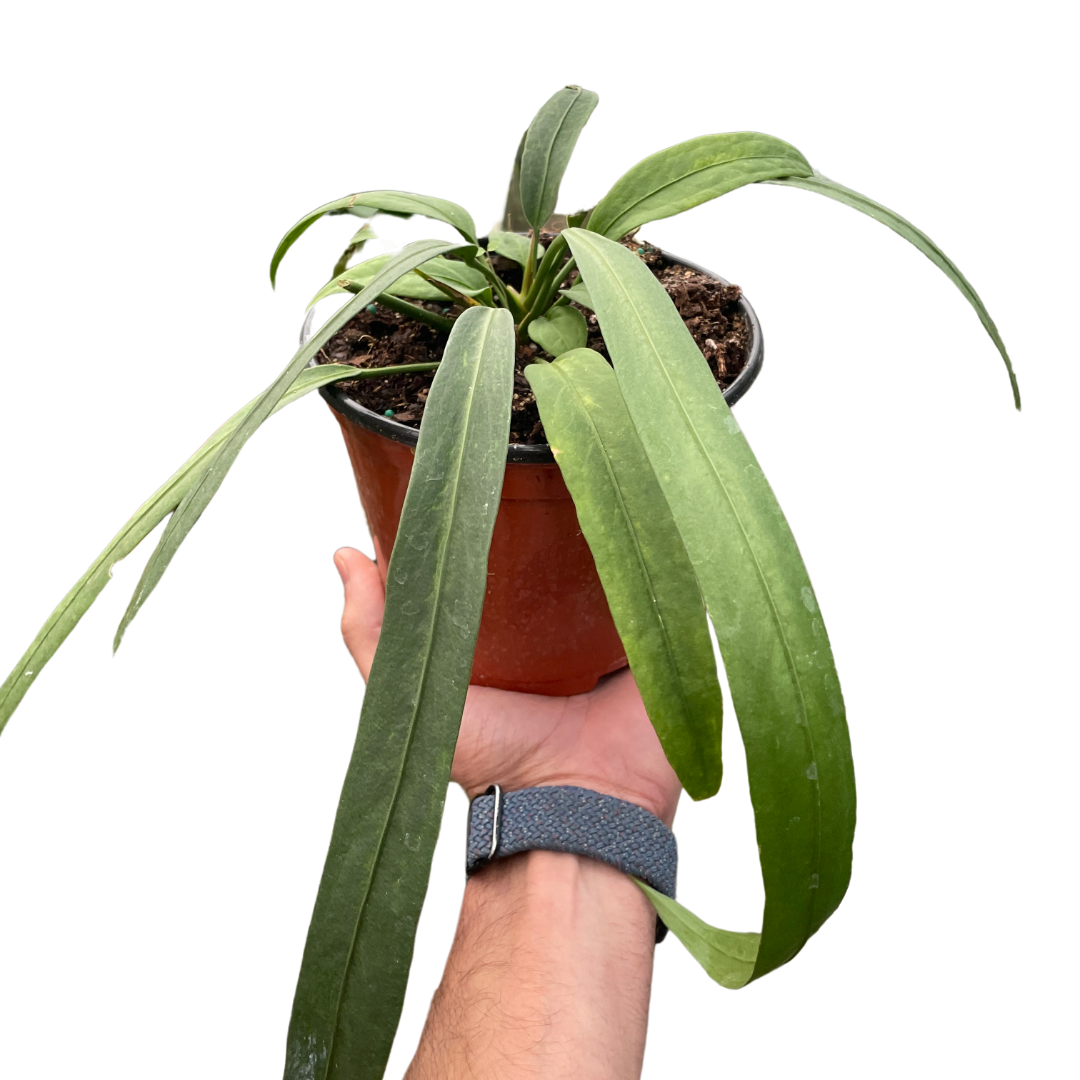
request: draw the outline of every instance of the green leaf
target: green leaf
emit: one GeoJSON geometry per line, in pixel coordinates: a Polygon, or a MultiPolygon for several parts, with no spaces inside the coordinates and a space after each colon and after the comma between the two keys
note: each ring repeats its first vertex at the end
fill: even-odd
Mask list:
{"type": "Polygon", "coordinates": [[[340,274],[345,273],[353,259],[362,256],[367,245],[367,240],[359,244],[349,244],[343,252],[338,256],[333,268],[330,272],[330,280],[334,280],[340,274]]]}
{"type": "Polygon", "coordinates": [[[566,227],[579,227],[584,225],[592,212],[591,208],[578,211],[567,215],[566,227]]]}
{"type": "Polygon", "coordinates": [[[641,881],[634,879],[649,899],[664,922],[713,980],[722,986],[732,989],[742,988],[751,978],[760,947],[761,935],[757,933],[735,932],[727,931],[710,926],[680,904],[641,881]]]}
{"type": "Polygon", "coordinates": [[[560,290],[561,295],[578,304],[591,310],[593,309],[592,300],[587,288],[584,283],[580,281],[573,286],[567,289],[560,290]]]}
{"type": "Polygon", "coordinates": [[[354,235],[350,241],[350,245],[359,248],[369,240],[377,238],[371,225],[366,222],[354,235]]]}
{"type": "Polygon", "coordinates": [[[385,215],[402,219],[410,219],[415,215],[410,211],[401,211],[377,208],[354,203],[345,207],[334,210],[328,212],[328,216],[340,216],[348,214],[362,218],[371,218],[381,213],[385,215]]]}
{"type": "Polygon", "coordinates": [[[428,398],[410,482],[388,571],[385,615],[305,949],[288,1036],[285,1080],[377,1080],[382,1077],[403,1001],[416,926],[427,883],[469,678],[487,578],[488,548],[499,504],[509,430],[515,345],[512,316],[504,309],[470,308],[456,322],[428,398]]]}
{"type": "MultiPolygon", "coordinates": [[[[113,566],[128,555],[180,504],[215,454],[257,403],[256,398],[225,422],[135,513],[102,552],[54,610],[0,689],[0,732],[29,688],[110,580],[113,566]]],[[[304,370],[288,392],[274,407],[275,412],[320,386],[340,380],[357,378],[357,369],[347,365],[325,365],[304,370]]]]}
{"type": "Polygon", "coordinates": [[[584,316],[576,309],[565,306],[549,309],[546,317],[537,318],[528,325],[528,332],[532,340],[553,356],[558,357],[567,352],[584,347],[588,338],[588,329],[584,316]]]}
{"type": "Polygon", "coordinates": [[[521,204],[520,182],[521,162],[527,131],[522,135],[516,153],[503,214],[500,224],[502,228],[512,232],[524,232],[530,227],[521,204]]]}
{"type": "MultiPolygon", "coordinates": [[[[524,268],[527,264],[530,245],[529,239],[519,233],[502,231],[493,231],[488,239],[487,250],[516,262],[524,268]]],[[[537,258],[542,257],[545,251],[544,245],[537,244],[537,258]]]]}
{"type": "Polygon", "coordinates": [[[598,353],[584,348],[565,353],[553,365],[540,361],[525,368],[550,445],[575,504],[581,529],[588,543],[641,696],[669,761],[693,799],[711,798],[719,788],[722,775],[721,748],[722,700],[704,606],[693,570],[660,487],[623,400],[612,368],[598,353]]]}
{"type": "Polygon", "coordinates": [[[591,294],[624,399],[693,564],[722,653],[745,750],[766,897],[761,942],[751,977],[758,977],[791,959],[839,904],[849,882],[855,814],[854,776],[843,702],[826,630],[809,578],[779,504],[701,354],[666,292],[642,261],[622,245],[577,228],[564,233],[591,294]]]}
{"type": "Polygon", "coordinates": [[[353,259],[362,258],[364,254],[364,249],[370,241],[380,239],[372,222],[375,218],[369,218],[362,226],[353,233],[348,246],[338,257],[333,270],[330,270],[330,279],[334,279],[339,274],[344,272],[353,259]]]}
{"type": "MultiPolygon", "coordinates": [[[[275,284],[277,270],[285,254],[296,240],[319,218],[337,212],[347,212],[360,205],[365,210],[413,214],[413,213],[450,224],[472,245],[476,245],[476,228],[468,212],[455,203],[433,197],[397,191],[371,191],[348,196],[326,204],[302,217],[284,236],[275,250],[270,267],[271,285],[275,284]]],[[[371,216],[365,212],[362,216],[371,216]]]]}
{"type": "Polygon", "coordinates": [[[751,131],[702,136],[676,145],[645,158],[621,177],[595,208],[588,222],[588,229],[616,240],[649,222],[677,214],[750,183],[787,176],[810,176],[813,170],[800,152],[784,141],[751,131]]]}
{"type": "Polygon", "coordinates": [[[225,442],[174,513],[144,571],[115,635],[114,650],[118,648],[127,627],[158,583],[179,547],[217,491],[243,446],[283,397],[309,362],[331,338],[358,312],[406,272],[436,256],[461,247],[451,241],[421,240],[408,245],[387,262],[371,283],[335,313],[298,351],[290,363],[258,400],[236,429],[225,442]]]}
{"type": "Polygon", "coordinates": [[[1021,402],[1017,379],[1005,346],[995,324],[978,295],[957,267],[929,237],[906,219],[867,197],[816,172],[811,176],[786,178],[766,181],[804,189],[821,194],[854,208],[885,225],[907,240],[928,258],[952,281],[976,312],[983,326],[998,350],[1006,366],[1012,389],[1016,409],[1020,410],[1021,402]]]}
{"type": "MultiPolygon", "coordinates": [[[[479,297],[488,286],[488,281],[481,272],[466,265],[462,262],[439,257],[419,267],[424,272],[469,296],[479,297]]],[[[345,287],[342,283],[364,287],[384,268],[391,255],[380,255],[350,267],[326,284],[308,303],[309,308],[325,297],[355,289],[345,287]]],[[[415,273],[410,271],[384,291],[394,296],[449,303],[447,295],[415,273]]]]}
{"type": "Polygon", "coordinates": [[[534,230],[540,230],[554,211],[562,178],[581,131],[598,102],[598,95],[577,86],[567,86],[557,92],[540,109],[525,134],[520,161],[520,200],[524,216],[534,230]]]}

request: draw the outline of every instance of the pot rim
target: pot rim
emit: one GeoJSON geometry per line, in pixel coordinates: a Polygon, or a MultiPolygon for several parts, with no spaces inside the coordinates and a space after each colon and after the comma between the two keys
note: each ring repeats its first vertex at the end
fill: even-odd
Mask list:
{"type": "MultiPolygon", "coordinates": [[[[341,416],[396,442],[415,447],[418,441],[419,429],[399,422],[367,408],[351,398],[334,384],[319,388],[319,393],[331,408],[341,416]]],[[[743,369],[723,394],[728,405],[733,406],[747,391],[757,378],[764,360],[763,336],[759,320],[751,304],[741,294],[738,304],[750,328],[750,343],[748,359],[743,369]]],[[[523,444],[509,443],[507,454],[507,463],[553,463],[555,459],[548,443],[523,444]]],[[[730,284],[726,279],[701,266],[660,248],[662,255],[677,264],[706,275],[726,285],[730,284]]],[[[301,345],[308,339],[314,312],[313,307],[309,312],[300,334],[301,345]]]]}

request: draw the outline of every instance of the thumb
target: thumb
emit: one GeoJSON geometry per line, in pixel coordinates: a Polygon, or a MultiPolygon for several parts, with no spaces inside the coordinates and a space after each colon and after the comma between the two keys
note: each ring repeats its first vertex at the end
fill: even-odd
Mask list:
{"type": "Polygon", "coordinates": [[[343,638],[364,679],[368,677],[371,664],[379,638],[384,608],[384,587],[377,565],[360,552],[344,546],[335,553],[334,561],[344,586],[344,608],[341,624],[343,638]]]}

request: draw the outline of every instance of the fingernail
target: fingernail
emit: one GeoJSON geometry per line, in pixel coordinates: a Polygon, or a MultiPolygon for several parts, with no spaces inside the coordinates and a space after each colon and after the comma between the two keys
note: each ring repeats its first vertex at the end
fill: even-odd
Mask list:
{"type": "Polygon", "coordinates": [[[344,558],[340,556],[340,553],[335,553],[334,562],[336,568],[342,581],[343,586],[347,586],[349,579],[349,568],[344,558]]]}

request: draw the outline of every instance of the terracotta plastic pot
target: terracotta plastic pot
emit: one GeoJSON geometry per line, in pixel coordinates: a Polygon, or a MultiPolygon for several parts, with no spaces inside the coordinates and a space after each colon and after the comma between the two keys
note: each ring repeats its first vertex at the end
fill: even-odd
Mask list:
{"type": "MultiPolygon", "coordinates": [[[[515,691],[554,695],[578,694],[593,689],[599,678],[624,666],[627,662],[589,549],[579,527],[574,505],[548,446],[509,445],[500,510],[495,523],[488,564],[488,581],[471,682],[515,691]]],[[[320,390],[340,424],[384,578],[410,476],[419,431],[363,407],[331,385],[320,390]]],[[[724,395],[730,405],[739,399],[754,381],[763,362],[763,341],[758,319],[745,298],[739,302],[752,334],[747,365],[724,395]]],[[[715,278],[715,274],[669,254],[671,260],[715,278]]]]}

